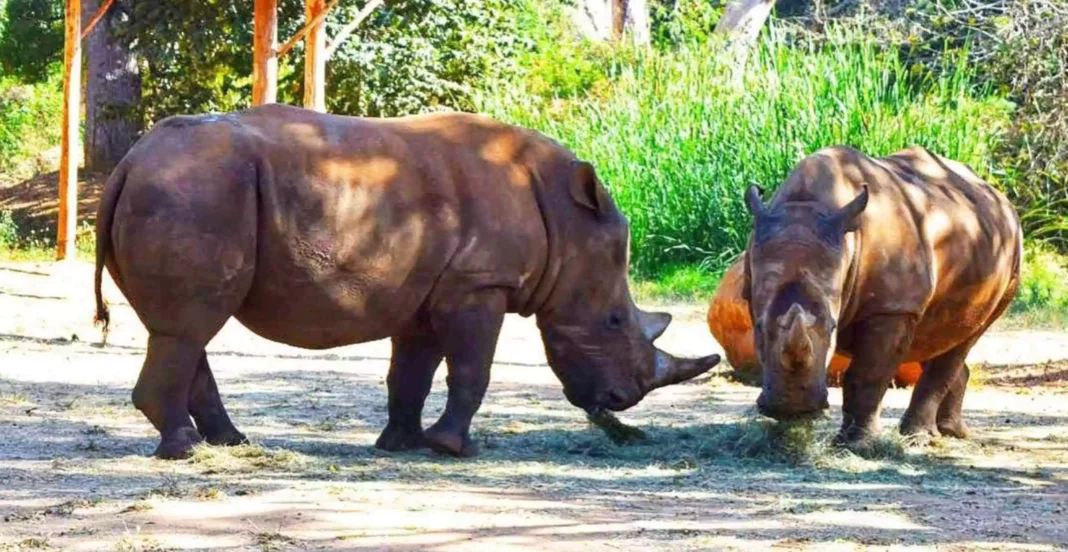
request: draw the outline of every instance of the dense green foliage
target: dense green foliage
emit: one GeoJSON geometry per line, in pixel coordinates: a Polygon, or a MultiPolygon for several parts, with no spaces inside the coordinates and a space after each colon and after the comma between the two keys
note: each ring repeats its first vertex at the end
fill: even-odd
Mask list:
{"type": "Polygon", "coordinates": [[[565,102],[524,89],[524,83],[485,96],[480,108],[507,120],[541,130],[561,141],[594,164],[631,222],[634,270],[648,277],[674,265],[699,263],[714,270],[722,269],[743,249],[751,222],[741,198],[746,185],[755,181],[767,190],[775,189],[801,157],[828,145],[847,144],[873,154],[886,154],[917,143],[971,165],[983,174],[991,174],[994,151],[1012,107],[990,91],[974,86],[974,74],[957,56],[939,61],[943,70],[916,76],[908,59],[869,43],[854,43],[842,37],[833,45],[790,43],[775,36],[763,42],[741,82],[733,82],[730,68],[703,46],[664,52],[624,53],[628,59],[602,92],[565,102]]]}
{"type": "MultiPolygon", "coordinates": [[[[652,0],[652,47],[641,49],[578,40],[565,15],[567,0],[411,0],[380,7],[328,62],[328,110],[338,113],[387,116],[441,109],[477,109],[548,133],[593,162],[632,222],[634,273],[659,283],[646,286],[650,293],[709,295],[718,281],[718,273],[742,249],[750,222],[740,194],[751,181],[773,190],[802,156],[830,144],[848,144],[878,156],[918,143],[967,163],[1008,193],[1021,212],[1029,236],[1068,251],[1068,4],[1063,0],[1004,0],[982,5],[973,0],[884,2],[844,0],[831,4],[784,0],[742,74],[723,64],[713,32],[723,4],[699,0],[652,0]]],[[[248,105],[251,89],[252,2],[244,0],[180,0],[149,2],[118,0],[116,9],[128,10],[119,32],[140,58],[143,89],[142,117],[146,127],[169,114],[238,110],[248,105]]],[[[58,143],[61,90],[58,62],[62,52],[62,0],[0,0],[0,173],[9,177],[36,167],[28,161],[58,143]]],[[[1031,269],[1016,309],[1065,307],[1062,271],[1031,269]]],[[[300,44],[280,61],[279,102],[301,104],[304,47],[300,44]]],[[[280,0],[279,37],[283,42],[303,24],[303,0],[280,0]]],[[[343,0],[326,22],[331,37],[360,10],[364,0],[343,0]]],[[[1028,262],[1044,268],[1063,264],[1063,258],[1037,247],[1028,262]]],[[[13,238],[11,218],[0,220],[0,241],[26,245],[38,239],[13,238]]]]}
{"type": "MultiPolygon", "coordinates": [[[[332,112],[360,115],[388,116],[444,108],[471,109],[471,92],[509,67],[515,53],[526,45],[517,28],[518,4],[513,0],[409,0],[380,6],[337,51],[328,65],[328,104],[332,112]]],[[[119,32],[141,58],[143,118],[146,126],[170,114],[237,110],[248,106],[251,93],[253,3],[245,0],[170,0],[166,2],[118,2],[112,10],[125,10],[129,16],[119,32]]],[[[0,67],[27,80],[44,80],[50,68],[61,60],[63,44],[63,0],[10,0],[0,6],[3,18],[20,22],[0,30],[0,67]]],[[[299,44],[279,62],[279,101],[299,104],[302,97],[303,43],[299,44]]],[[[279,1],[279,39],[284,42],[304,24],[303,0],[279,1]]],[[[327,19],[327,33],[330,38],[353,17],[364,3],[350,0],[341,2],[327,19]]]]}
{"type": "Polygon", "coordinates": [[[967,45],[976,75],[996,88],[1018,106],[1004,139],[1000,141],[996,152],[997,166],[1006,174],[998,181],[1022,214],[1026,235],[1054,243],[1062,252],[1068,252],[1068,3],[1064,0],[970,0],[881,2],[876,0],[840,0],[831,4],[798,2],[799,9],[788,20],[818,37],[829,21],[846,22],[864,30],[869,40],[896,45],[918,59],[938,57],[946,50],[967,45]]]}
{"type": "MultiPolygon", "coordinates": [[[[471,92],[510,68],[516,54],[528,42],[519,35],[517,12],[508,8],[515,0],[421,0],[396,3],[392,8],[376,10],[361,32],[345,42],[328,65],[328,106],[331,112],[375,116],[387,116],[441,109],[472,109],[471,92]]],[[[335,15],[334,20],[341,24],[355,15],[356,7],[351,6],[335,15]]]]}
{"type": "Polygon", "coordinates": [[[50,65],[62,62],[64,36],[64,3],[60,0],[0,0],[0,74],[15,75],[31,83],[47,79],[50,65]]]}
{"type": "Polygon", "coordinates": [[[1068,314],[1068,263],[1066,258],[1045,247],[1029,247],[1026,252],[1022,272],[1022,282],[1012,309],[1015,312],[1024,312],[1039,311],[1052,308],[1068,314]]]}
{"type": "MultiPolygon", "coordinates": [[[[506,67],[522,40],[517,36],[515,12],[508,9],[509,0],[413,0],[380,6],[338,49],[328,64],[328,106],[331,112],[356,115],[389,116],[443,108],[471,108],[470,92],[506,67]]],[[[248,106],[251,90],[252,2],[241,0],[177,0],[166,2],[136,2],[131,33],[144,60],[143,87],[145,120],[150,123],[170,114],[236,110],[248,106]],[[199,21],[195,32],[189,32],[189,21],[199,21]]],[[[303,42],[279,62],[279,101],[299,105],[303,96],[303,42]]],[[[303,25],[303,0],[282,0],[279,4],[279,38],[283,42],[303,25]]],[[[363,3],[342,2],[326,20],[329,38],[356,15],[363,3]]]]}
{"type": "Polygon", "coordinates": [[[0,77],[0,185],[7,177],[29,176],[37,167],[33,163],[34,157],[58,143],[61,129],[61,78],[54,74],[42,82],[27,85],[12,77],[0,77]]]}

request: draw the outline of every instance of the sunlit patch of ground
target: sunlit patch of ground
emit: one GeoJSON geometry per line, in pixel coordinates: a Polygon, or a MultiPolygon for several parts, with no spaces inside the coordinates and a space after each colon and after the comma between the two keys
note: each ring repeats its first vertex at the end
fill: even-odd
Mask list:
{"type": "MultiPolygon", "coordinates": [[[[1001,347],[993,335],[981,349],[987,366],[966,399],[966,415],[976,437],[971,441],[937,440],[923,447],[888,432],[865,450],[850,452],[829,445],[839,417],[840,390],[833,390],[831,415],[810,426],[781,428],[753,415],[754,390],[716,376],[658,391],[620,418],[645,430],[648,440],[624,447],[614,445],[567,402],[546,365],[532,320],[507,320],[489,394],[474,424],[483,455],[462,461],[424,451],[388,455],[371,446],[386,421],[384,380],[390,345],[382,342],[324,352],[303,351],[265,342],[230,324],[211,345],[212,364],[232,417],[254,444],[232,449],[200,447],[189,461],[165,462],[145,457],[156,446],[156,432],[130,404],[129,393],[142,361],[144,334],[134,315],[110,286],[115,323],[108,347],[100,348],[92,326],[88,267],[76,266],[63,275],[46,265],[0,265],[0,387],[0,549],[121,550],[256,550],[357,549],[464,550],[805,549],[822,550],[907,545],[959,549],[1055,549],[1068,545],[1068,389],[1062,381],[1041,374],[1057,373],[1068,352],[1068,337],[1051,333],[1015,334],[1001,347]],[[1041,358],[1030,368],[992,368],[1041,358]]],[[[700,316],[682,317],[659,343],[671,352],[696,355],[717,350],[700,316]]],[[[884,407],[884,425],[892,429],[908,401],[909,390],[891,390],[884,407]]],[[[444,368],[428,402],[425,423],[430,424],[444,405],[444,368]]]]}

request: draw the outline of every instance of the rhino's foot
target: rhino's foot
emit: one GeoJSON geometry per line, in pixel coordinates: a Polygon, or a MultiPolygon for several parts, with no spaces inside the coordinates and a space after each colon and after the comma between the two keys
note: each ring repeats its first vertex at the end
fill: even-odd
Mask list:
{"type": "Polygon", "coordinates": [[[927,440],[941,436],[939,429],[935,423],[932,415],[915,415],[910,408],[903,417],[900,424],[899,431],[902,435],[922,440],[927,440]]]}
{"type": "Polygon", "coordinates": [[[875,437],[879,434],[880,430],[878,423],[861,424],[845,423],[842,427],[831,443],[835,446],[852,447],[863,447],[872,442],[875,437]]]}
{"type": "Polygon", "coordinates": [[[964,421],[959,418],[949,420],[939,420],[937,424],[937,429],[942,435],[961,439],[967,439],[970,433],[968,428],[964,421]]]}
{"type": "Polygon", "coordinates": [[[408,429],[388,424],[376,441],[375,447],[382,450],[393,452],[405,451],[418,449],[426,446],[426,441],[423,433],[421,429],[418,430],[408,429]]]}
{"type": "Polygon", "coordinates": [[[478,446],[469,436],[438,429],[432,427],[425,432],[425,441],[427,445],[435,451],[459,457],[473,457],[478,455],[479,451],[478,446]]]}
{"type": "Polygon", "coordinates": [[[184,459],[191,456],[193,447],[202,441],[202,439],[198,431],[192,427],[184,427],[179,429],[174,433],[163,438],[153,454],[155,457],[166,460],[184,459]]]}
{"type": "Polygon", "coordinates": [[[203,435],[204,440],[210,444],[216,446],[236,446],[249,444],[248,438],[242,433],[236,429],[232,429],[224,432],[208,435],[203,435]]]}

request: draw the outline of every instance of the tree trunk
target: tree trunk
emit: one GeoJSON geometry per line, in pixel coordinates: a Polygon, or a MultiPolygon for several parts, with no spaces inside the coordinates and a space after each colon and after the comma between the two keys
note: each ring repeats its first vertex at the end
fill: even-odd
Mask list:
{"type": "Polygon", "coordinates": [[[731,0],[728,4],[724,14],[718,22],[714,32],[718,34],[727,34],[732,42],[747,48],[755,42],[776,1],[774,0],[731,0]]]}
{"type": "MultiPolygon", "coordinates": [[[[119,37],[115,31],[126,22],[128,2],[116,2],[86,39],[87,61],[87,91],[85,134],[85,163],[87,168],[99,171],[112,169],[133,145],[142,129],[142,121],[140,115],[141,83],[137,61],[125,40],[119,37]]],[[[102,0],[84,0],[83,16],[88,19],[95,13],[102,0]]]]}
{"type": "Polygon", "coordinates": [[[730,0],[724,14],[717,24],[713,33],[726,36],[725,53],[732,67],[732,80],[735,85],[742,85],[744,80],[744,73],[750,51],[755,44],[761,30],[775,5],[775,0],[730,0]]]}
{"type": "Polygon", "coordinates": [[[643,45],[649,42],[651,32],[649,10],[646,0],[626,0],[624,8],[624,31],[630,35],[632,41],[637,45],[643,45]]]}
{"type": "Polygon", "coordinates": [[[591,40],[605,41],[611,39],[620,40],[627,33],[636,44],[647,44],[650,36],[650,20],[647,0],[577,0],[572,14],[574,23],[584,37],[591,40]]]}
{"type": "Polygon", "coordinates": [[[572,11],[572,19],[577,29],[584,38],[597,41],[605,41],[612,38],[613,31],[612,4],[613,0],[577,0],[572,11]]]}

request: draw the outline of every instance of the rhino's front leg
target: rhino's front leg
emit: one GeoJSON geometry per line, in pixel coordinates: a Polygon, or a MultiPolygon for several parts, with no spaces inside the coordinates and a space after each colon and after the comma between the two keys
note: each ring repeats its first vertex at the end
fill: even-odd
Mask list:
{"type": "Polygon", "coordinates": [[[432,317],[433,328],[443,349],[448,366],[448,396],[445,411],[437,422],[427,430],[425,436],[427,444],[435,450],[458,456],[468,457],[477,455],[478,448],[469,435],[471,421],[480,406],[488,385],[494,352],[508,302],[502,290],[488,289],[451,299],[448,304],[436,305],[432,317]]]}
{"type": "Polygon", "coordinates": [[[443,357],[442,349],[435,335],[427,327],[393,338],[391,364],[387,378],[389,419],[388,424],[376,442],[376,447],[390,451],[410,450],[424,446],[424,436],[422,426],[422,412],[426,398],[431,388],[434,374],[443,357]]]}
{"type": "Polygon", "coordinates": [[[899,365],[906,357],[911,347],[915,323],[913,317],[905,315],[880,315],[860,322],[855,332],[855,339],[851,347],[853,356],[849,369],[845,372],[843,384],[843,420],[841,429],[835,440],[838,444],[855,443],[875,436],[878,432],[881,403],[899,365]]]}

